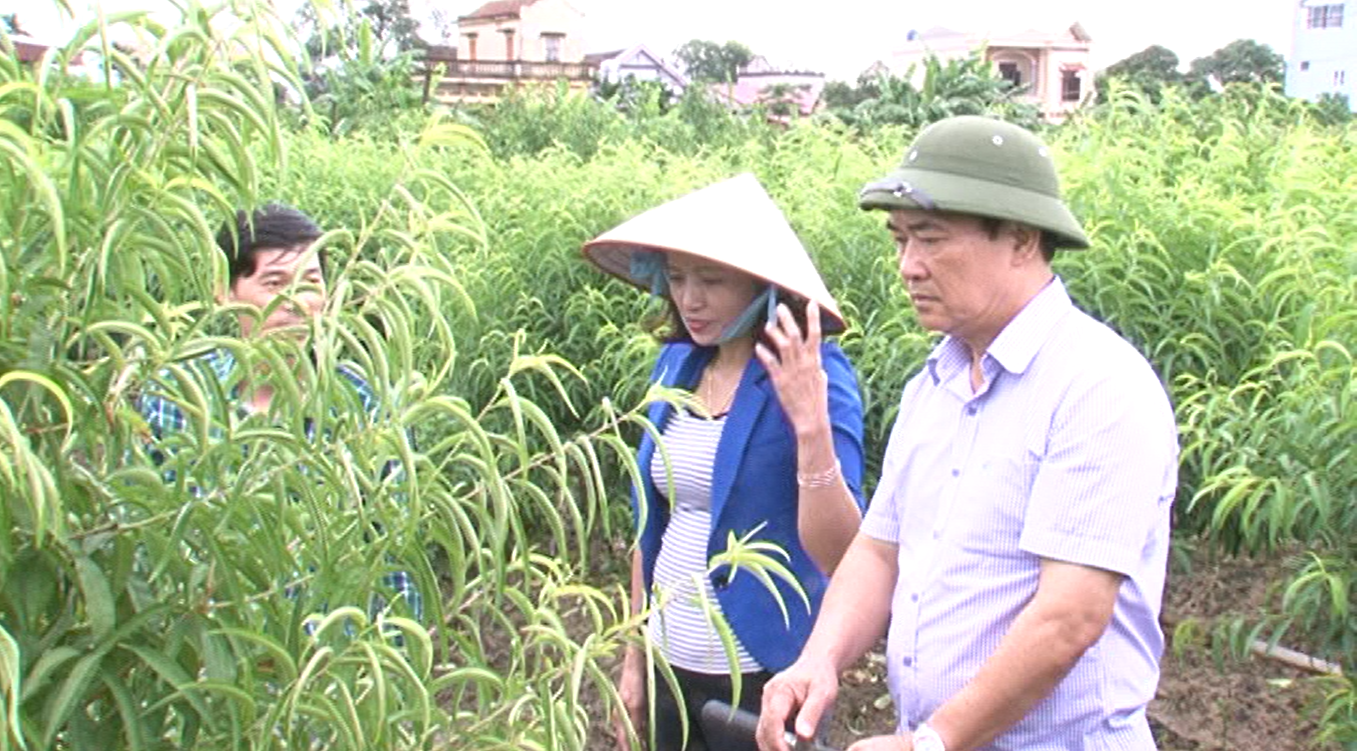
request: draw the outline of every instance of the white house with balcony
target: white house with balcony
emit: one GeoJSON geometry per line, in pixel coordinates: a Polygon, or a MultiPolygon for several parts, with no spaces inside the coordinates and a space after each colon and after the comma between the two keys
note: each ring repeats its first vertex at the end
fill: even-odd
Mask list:
{"type": "Polygon", "coordinates": [[[1287,60],[1285,91],[1290,96],[1314,100],[1327,93],[1347,97],[1350,108],[1357,110],[1357,4],[1350,8],[1347,3],[1330,0],[1298,0],[1294,10],[1292,56],[1287,60]]]}
{"type": "Polygon", "coordinates": [[[562,82],[573,90],[588,90],[597,67],[586,62],[584,51],[584,15],[567,0],[490,0],[472,12],[457,18],[458,46],[429,46],[425,59],[425,96],[445,102],[494,103],[510,89],[532,86],[552,86],[562,82]],[[434,80],[434,72],[443,70],[441,78],[434,80]]]}

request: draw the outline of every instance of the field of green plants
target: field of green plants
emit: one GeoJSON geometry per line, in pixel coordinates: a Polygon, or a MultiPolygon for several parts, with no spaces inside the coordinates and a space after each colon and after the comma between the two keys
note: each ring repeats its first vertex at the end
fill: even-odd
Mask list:
{"type": "MultiPolygon", "coordinates": [[[[856,210],[856,189],[897,161],[912,130],[860,130],[816,119],[780,129],[693,102],[629,108],[556,92],[517,98],[493,113],[400,114],[398,126],[334,134],[301,103],[278,103],[279,81],[302,91],[278,20],[265,16],[228,25],[199,7],[171,29],[142,20],[152,53],[136,61],[87,32],[109,61],[107,78],[90,84],[64,78],[57,60],[33,69],[0,52],[0,526],[0,748],[354,748],[583,749],[613,691],[605,667],[632,633],[619,571],[630,532],[625,489],[636,469],[627,449],[640,434],[653,341],[641,325],[658,307],[582,262],[580,243],[644,209],[743,170],[756,173],[798,230],[851,324],[842,341],[862,377],[873,479],[900,390],[935,340],[913,324],[880,215],[856,210]],[[328,231],[331,314],[311,332],[312,359],[288,343],[235,338],[235,311],[214,302],[227,271],[211,237],[233,207],[281,199],[314,215],[328,231]],[[186,362],[222,347],[279,383],[273,415],[243,419],[186,362]],[[194,418],[165,466],[153,464],[133,398],[149,388],[170,389],[194,418]],[[426,599],[423,624],[401,608],[370,609],[384,573],[412,571],[426,599]],[[377,389],[381,410],[363,418],[333,376],[335,362],[353,363],[377,389]]],[[[1254,638],[1277,639],[1344,666],[1346,676],[1326,678],[1319,725],[1326,739],[1357,748],[1357,133],[1357,128],[1319,123],[1310,109],[1271,90],[1236,88],[1198,102],[1169,91],[1156,105],[1129,92],[1045,134],[1057,154],[1069,199],[1094,239],[1094,250],[1056,259],[1076,301],[1126,335],[1154,361],[1174,396],[1184,454],[1177,516],[1179,547],[1268,557],[1297,549],[1271,609],[1215,625],[1219,643],[1242,650],[1254,638]]]]}

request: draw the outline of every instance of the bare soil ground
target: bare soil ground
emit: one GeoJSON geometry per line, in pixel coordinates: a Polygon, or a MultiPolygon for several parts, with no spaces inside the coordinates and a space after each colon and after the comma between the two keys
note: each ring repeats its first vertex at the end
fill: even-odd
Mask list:
{"type": "MultiPolygon", "coordinates": [[[[1156,698],[1148,710],[1161,751],[1292,751],[1335,748],[1315,745],[1312,740],[1316,727],[1308,711],[1320,694],[1310,674],[1266,658],[1217,661],[1203,644],[1172,644],[1172,629],[1166,629],[1171,640],[1161,665],[1161,678],[1156,698]]],[[[1257,612],[1269,598],[1269,585],[1283,577],[1281,562],[1240,559],[1193,561],[1187,572],[1175,572],[1170,578],[1163,616],[1166,623],[1177,624],[1189,618],[1202,620],[1257,612]]],[[[836,726],[830,737],[840,749],[863,736],[889,731],[894,725],[893,708],[885,694],[884,661],[878,652],[844,676],[836,726]]]]}
{"type": "MultiPolygon", "coordinates": [[[[1337,750],[1337,745],[1316,745],[1313,739],[1317,729],[1314,710],[1323,693],[1313,674],[1265,657],[1219,663],[1203,645],[1170,644],[1163,661],[1160,686],[1150,711],[1163,751],[1214,750],[1246,751],[1337,750]]],[[[1187,573],[1175,573],[1170,580],[1164,611],[1165,623],[1181,623],[1188,618],[1205,619],[1224,616],[1257,614],[1276,593],[1272,590],[1286,575],[1281,557],[1264,561],[1238,558],[1198,559],[1187,573]]]]}
{"type": "MultiPolygon", "coordinates": [[[[1309,711],[1321,694],[1310,674],[1269,659],[1256,657],[1241,661],[1215,659],[1203,645],[1172,644],[1172,628],[1166,628],[1171,640],[1161,665],[1161,685],[1148,711],[1161,751],[1336,751],[1337,747],[1315,745],[1313,738],[1316,727],[1309,711]]],[[[1269,585],[1283,577],[1280,560],[1202,559],[1170,577],[1163,621],[1173,625],[1189,619],[1205,620],[1231,615],[1256,613],[1271,595],[1269,585]]],[[[829,740],[840,750],[861,737],[890,732],[894,725],[894,710],[886,691],[884,658],[879,648],[845,674],[829,740]]],[[[590,750],[604,751],[613,747],[607,725],[600,721],[596,740],[590,744],[590,750]]]]}

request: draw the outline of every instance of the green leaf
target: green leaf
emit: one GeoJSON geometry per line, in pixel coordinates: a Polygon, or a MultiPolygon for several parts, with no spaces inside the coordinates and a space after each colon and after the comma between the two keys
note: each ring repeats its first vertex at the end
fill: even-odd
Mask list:
{"type": "Polygon", "coordinates": [[[73,560],[84,601],[85,614],[88,619],[92,635],[98,641],[104,641],[117,625],[117,615],[113,595],[103,571],[89,556],[77,555],[73,560]]]}

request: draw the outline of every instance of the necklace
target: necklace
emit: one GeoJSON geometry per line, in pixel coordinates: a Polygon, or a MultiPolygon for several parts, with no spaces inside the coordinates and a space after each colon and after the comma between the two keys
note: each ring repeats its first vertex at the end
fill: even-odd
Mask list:
{"type": "Polygon", "coordinates": [[[718,401],[715,385],[717,380],[714,370],[708,369],[705,376],[701,397],[710,415],[714,417],[724,414],[729,410],[739,383],[739,377],[732,379],[728,387],[720,391],[720,397],[718,401]]]}

